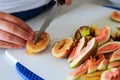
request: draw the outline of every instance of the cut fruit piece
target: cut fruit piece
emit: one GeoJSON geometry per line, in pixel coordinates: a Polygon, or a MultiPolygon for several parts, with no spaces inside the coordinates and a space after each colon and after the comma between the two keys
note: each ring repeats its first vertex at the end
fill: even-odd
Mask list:
{"type": "Polygon", "coordinates": [[[114,51],[120,48],[120,42],[116,41],[111,42],[105,43],[105,44],[98,48],[97,54],[104,53],[109,53],[114,51]]]}
{"type": "Polygon", "coordinates": [[[113,53],[109,61],[111,62],[120,60],[120,49],[119,49],[113,53]]]}
{"type": "Polygon", "coordinates": [[[99,28],[94,25],[91,25],[90,30],[91,35],[95,37],[96,36],[98,36],[99,32],[99,28]]]}
{"type": "Polygon", "coordinates": [[[88,26],[81,26],[80,29],[81,36],[89,36],[90,34],[90,27],[88,26]]]}
{"type": "Polygon", "coordinates": [[[120,22],[120,13],[116,11],[113,11],[110,16],[110,17],[113,21],[120,22]]]}
{"type": "Polygon", "coordinates": [[[101,76],[101,75],[103,71],[99,71],[97,72],[93,72],[95,73],[81,75],[79,79],[77,80],[100,80],[101,76]]]}
{"type": "Polygon", "coordinates": [[[100,63],[97,68],[99,70],[106,70],[109,62],[104,56],[103,59],[100,63]]]}
{"type": "Polygon", "coordinates": [[[92,73],[97,71],[98,64],[99,65],[103,59],[103,54],[99,54],[98,57],[97,61],[96,59],[91,57],[89,61],[88,59],[88,64],[89,68],[88,66],[88,72],[86,73],[89,73],[87,74],[92,73]]]}
{"type": "Polygon", "coordinates": [[[67,57],[70,53],[74,45],[74,42],[72,37],[68,37],[68,38],[60,40],[60,41],[55,43],[52,48],[51,52],[54,57],[57,58],[63,58],[67,57]]]}
{"type": "Polygon", "coordinates": [[[105,70],[101,75],[101,80],[120,80],[120,69],[118,68],[113,68],[109,70],[105,70]]]}
{"type": "Polygon", "coordinates": [[[70,54],[68,58],[68,62],[72,62],[75,58],[78,54],[79,55],[80,52],[87,43],[87,41],[85,37],[82,37],[79,41],[77,46],[76,46],[70,54]]]}
{"type": "Polygon", "coordinates": [[[48,46],[50,41],[50,37],[48,33],[44,32],[43,32],[39,39],[39,41],[35,44],[34,45],[33,41],[27,41],[26,44],[26,50],[28,54],[32,54],[40,52],[47,48],[47,46],[48,46]]]}
{"type": "Polygon", "coordinates": [[[76,80],[82,75],[86,73],[88,69],[88,64],[86,63],[84,63],[80,65],[76,68],[67,76],[65,80],[76,80]]]}
{"type": "Polygon", "coordinates": [[[114,68],[120,67],[120,61],[114,61],[116,62],[111,62],[109,63],[107,68],[109,69],[114,68]]]}
{"type": "Polygon", "coordinates": [[[97,42],[95,38],[92,38],[87,44],[80,52],[78,56],[70,63],[70,67],[72,68],[76,67],[81,64],[91,56],[93,56],[96,52],[98,48],[98,46],[97,42]]]}
{"type": "Polygon", "coordinates": [[[106,26],[102,28],[99,32],[98,36],[96,36],[96,40],[97,40],[99,46],[103,45],[105,43],[109,40],[111,33],[111,28],[107,26],[106,26]]]}

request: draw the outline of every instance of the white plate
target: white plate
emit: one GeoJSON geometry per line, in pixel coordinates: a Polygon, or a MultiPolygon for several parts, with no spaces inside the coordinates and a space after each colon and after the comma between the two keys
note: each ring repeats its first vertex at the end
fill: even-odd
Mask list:
{"type": "MultiPolygon", "coordinates": [[[[27,55],[26,52],[25,48],[21,49],[17,49],[9,50],[6,51],[6,54],[10,57],[15,61],[16,60],[18,61],[34,72],[41,76],[46,80],[64,80],[67,75],[73,70],[69,68],[69,64],[67,63],[67,59],[57,59],[52,56],[50,52],[51,52],[51,50],[53,43],[69,36],[73,36],[75,31],[81,26],[86,25],[91,25],[93,24],[99,27],[108,26],[112,27],[113,29],[118,26],[120,26],[120,23],[115,22],[111,21],[110,17],[109,16],[113,9],[106,8],[104,7],[91,4],[84,4],[82,5],[76,9],[75,9],[72,11],[63,15],[63,16],[57,18],[52,22],[50,26],[47,30],[48,33],[50,34],[51,40],[49,47],[44,51],[40,53],[37,55],[27,55]]],[[[38,22],[36,21],[37,24],[39,24],[39,20],[38,22]]]]}

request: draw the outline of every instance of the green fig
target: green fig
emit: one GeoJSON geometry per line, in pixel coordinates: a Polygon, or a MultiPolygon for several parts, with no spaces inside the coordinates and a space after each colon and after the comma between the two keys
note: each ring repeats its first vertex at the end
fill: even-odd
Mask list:
{"type": "Polygon", "coordinates": [[[90,27],[88,26],[81,26],[80,29],[81,36],[89,36],[90,34],[90,27]]]}
{"type": "Polygon", "coordinates": [[[91,25],[90,30],[92,32],[90,32],[92,36],[97,36],[99,33],[99,28],[94,25],[91,25]]]}

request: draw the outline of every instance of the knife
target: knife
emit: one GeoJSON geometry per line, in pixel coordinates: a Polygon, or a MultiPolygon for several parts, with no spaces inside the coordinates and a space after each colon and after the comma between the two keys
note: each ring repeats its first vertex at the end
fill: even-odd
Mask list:
{"type": "MultiPolygon", "coordinates": [[[[39,39],[41,35],[47,28],[55,16],[56,13],[59,9],[60,8],[57,3],[56,3],[51,10],[48,15],[45,21],[38,32],[38,33],[35,37],[33,41],[34,45],[37,41],[38,42],[39,39]]],[[[57,0],[60,5],[63,5],[65,2],[65,0],[57,0]]]]}

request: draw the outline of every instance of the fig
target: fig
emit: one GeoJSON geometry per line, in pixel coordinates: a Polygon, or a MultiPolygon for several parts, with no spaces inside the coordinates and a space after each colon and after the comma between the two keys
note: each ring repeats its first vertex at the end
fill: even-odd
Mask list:
{"type": "Polygon", "coordinates": [[[109,70],[105,70],[101,75],[101,80],[120,80],[120,69],[118,68],[113,68],[109,70]]]}
{"type": "Polygon", "coordinates": [[[112,41],[114,42],[110,42],[106,43],[100,47],[98,49],[97,54],[104,53],[109,53],[113,52],[118,49],[120,48],[120,42],[116,41],[112,41]]]}
{"type": "Polygon", "coordinates": [[[120,49],[116,50],[118,51],[114,51],[109,61],[112,62],[120,60],[120,49]]]}
{"type": "Polygon", "coordinates": [[[26,44],[26,50],[28,54],[31,54],[38,53],[46,49],[50,42],[50,37],[48,33],[47,32],[43,32],[40,37],[38,42],[35,44],[34,45],[33,41],[27,41],[26,44]]]}
{"type": "Polygon", "coordinates": [[[95,36],[93,37],[98,36],[99,32],[99,28],[94,25],[91,25],[90,30],[90,32],[91,36],[95,36]]]}
{"type": "Polygon", "coordinates": [[[116,33],[112,33],[112,35],[111,35],[114,41],[120,41],[120,32],[114,32],[116,33]]]}
{"type": "Polygon", "coordinates": [[[91,56],[93,56],[96,52],[98,48],[98,46],[97,42],[95,38],[92,38],[88,43],[87,41],[87,45],[82,49],[77,57],[70,63],[70,67],[72,68],[76,67],[81,64],[91,56]]]}
{"type": "Polygon", "coordinates": [[[107,68],[109,69],[114,68],[120,67],[120,61],[114,61],[116,62],[111,62],[109,63],[107,68]]]}
{"type": "Polygon", "coordinates": [[[96,39],[98,43],[99,47],[100,46],[107,42],[109,39],[111,35],[111,28],[107,26],[103,27],[102,29],[100,29],[99,33],[96,37],[96,39]]]}
{"type": "Polygon", "coordinates": [[[80,29],[81,36],[89,36],[90,34],[90,27],[88,26],[81,26],[80,29]]]}
{"type": "Polygon", "coordinates": [[[80,52],[87,43],[87,41],[85,37],[82,37],[79,41],[77,46],[75,47],[74,48],[72,52],[70,54],[68,58],[68,62],[72,62],[75,58],[78,54],[79,55],[80,52]]]}
{"type": "Polygon", "coordinates": [[[74,36],[75,38],[75,40],[80,40],[78,39],[82,38],[80,31],[80,29],[77,29],[74,36]]]}
{"type": "Polygon", "coordinates": [[[110,17],[113,21],[120,22],[120,13],[116,11],[113,11],[110,16],[110,17]]]}
{"type": "Polygon", "coordinates": [[[98,65],[100,64],[103,59],[103,55],[101,54],[99,54],[98,57],[97,61],[96,59],[91,57],[89,61],[88,62],[89,67],[88,68],[88,73],[87,71],[88,75],[90,73],[96,72],[97,70],[98,65]]]}
{"type": "Polygon", "coordinates": [[[103,59],[100,63],[97,68],[99,70],[106,70],[107,68],[107,66],[109,62],[104,56],[103,59]]]}
{"type": "Polygon", "coordinates": [[[75,68],[65,79],[66,80],[76,80],[82,75],[86,73],[88,69],[88,65],[87,62],[84,63],[75,68]]]}
{"type": "Polygon", "coordinates": [[[54,57],[57,58],[63,58],[67,57],[70,53],[74,45],[74,42],[72,37],[68,37],[68,38],[60,40],[60,41],[55,43],[52,48],[51,52],[54,57]]]}
{"type": "Polygon", "coordinates": [[[103,71],[99,71],[97,72],[93,72],[95,73],[81,75],[79,79],[77,80],[100,80],[101,76],[101,75],[103,71]]]}

